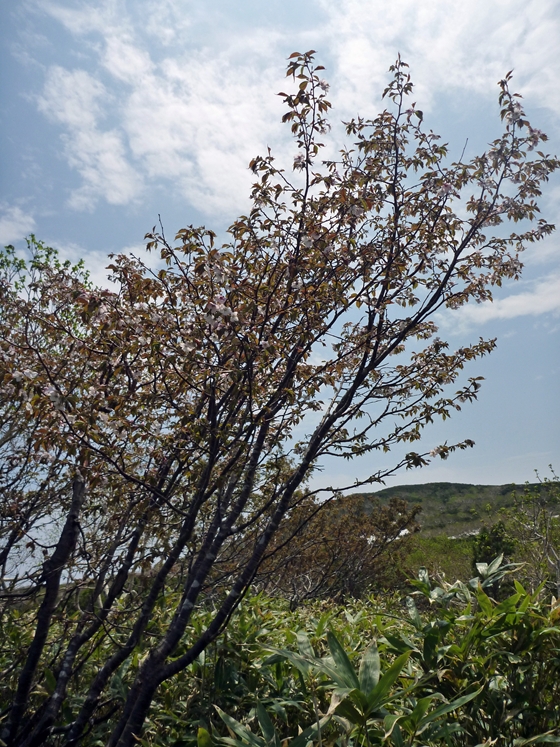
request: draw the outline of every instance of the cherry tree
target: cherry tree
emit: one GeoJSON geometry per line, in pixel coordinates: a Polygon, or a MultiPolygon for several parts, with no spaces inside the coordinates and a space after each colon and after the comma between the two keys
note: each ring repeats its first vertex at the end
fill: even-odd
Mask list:
{"type": "Polygon", "coordinates": [[[421,466],[473,442],[418,448],[424,426],[475,399],[481,381],[476,375],[460,386],[458,379],[466,364],[492,351],[496,341],[482,339],[453,351],[438,334],[434,314],[491,299],[493,287],[520,275],[523,246],[547,236],[554,227],[538,216],[539,189],[559,162],[538,149],[547,137],[528,123],[519,96],[509,92],[509,75],[498,84],[504,134],[472,161],[449,162],[446,145],[424,125],[422,112],[410,101],[412,85],[405,62],[396,60],[384,96],[389,106],[376,119],[354,119],[345,125],[351,143],[336,160],[322,160],[323,143],[329,132],[327,88],[312,52],[290,56],[287,73],[296,90],[281,94],[298,151],[287,171],[278,166],[271,152],[250,162],[255,178],[250,212],[232,223],[229,243],[217,247],[213,231],[192,227],[180,230],[172,242],[155,228],[147,236],[147,250],[161,255],[161,269],[153,272],[139,257],[111,257],[112,291],[92,287],[82,269],[59,261],[55,253],[32,238],[31,259],[24,264],[9,247],[1,258],[0,344],[2,603],[9,620],[26,611],[25,643],[3,677],[1,738],[7,746],[74,745],[92,733],[111,747],[136,745],[158,686],[187,668],[223,630],[274,545],[273,539],[304,503],[320,502],[335,491],[310,486],[309,477],[326,457],[354,458],[388,452],[398,444],[410,444],[408,453],[347,488],[379,482],[399,469],[421,466]],[[116,696],[111,684],[117,675],[126,679],[128,690],[116,696]],[[520,231],[503,230],[512,221],[520,231]]]}

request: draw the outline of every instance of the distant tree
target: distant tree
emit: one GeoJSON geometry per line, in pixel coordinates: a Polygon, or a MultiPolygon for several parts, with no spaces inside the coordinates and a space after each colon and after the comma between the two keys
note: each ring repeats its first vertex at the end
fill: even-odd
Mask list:
{"type": "MultiPolygon", "coordinates": [[[[451,352],[432,321],[436,312],[490,299],[492,287],[520,275],[522,247],[551,233],[553,226],[537,217],[540,185],[560,163],[537,149],[547,136],[529,125],[517,95],[509,93],[509,75],[499,83],[504,134],[470,162],[447,162],[447,147],[422,126],[423,115],[409,99],[413,87],[404,62],[396,61],[385,95],[390,107],[373,120],[359,118],[346,123],[351,145],[337,160],[321,161],[322,139],[328,134],[326,88],[311,53],[291,55],[287,72],[297,85],[295,92],[282,94],[297,147],[292,176],[277,167],[271,152],[250,162],[256,176],[250,213],[232,223],[229,243],[217,248],[212,231],[191,227],[179,231],[174,243],[153,228],[146,249],[161,252],[162,270],[152,272],[138,257],[112,257],[113,290],[92,288],[80,267],[72,267],[33,239],[27,266],[9,248],[0,258],[0,457],[3,614],[19,645],[3,671],[0,739],[10,747],[83,744],[86,737],[113,747],[137,744],[157,687],[189,666],[224,629],[276,536],[307,499],[322,492],[307,480],[324,457],[356,457],[389,452],[394,445],[417,443],[425,425],[476,398],[479,377],[449,393],[467,363],[493,350],[495,341],[484,339],[451,352]],[[503,221],[520,223],[519,232],[504,232],[503,221]],[[140,642],[148,654],[139,659],[140,642]]],[[[413,451],[350,487],[378,482],[399,468],[420,466],[473,443],[466,441],[421,453],[413,451]]],[[[12,638],[6,636],[0,652],[8,657],[12,638]]]]}
{"type": "Polygon", "coordinates": [[[516,543],[513,538],[509,533],[503,520],[501,520],[489,527],[483,526],[473,542],[473,573],[477,573],[476,563],[483,563],[490,564],[494,559],[500,555],[504,555],[504,558],[509,559],[514,551],[516,543]]]}
{"type": "MultiPolygon", "coordinates": [[[[516,543],[513,537],[509,534],[504,521],[500,520],[489,527],[483,526],[473,542],[473,554],[472,571],[474,575],[484,575],[486,571],[485,567],[489,566],[495,559],[502,557],[508,563],[515,549],[516,543]]],[[[509,578],[505,583],[500,579],[488,586],[487,592],[495,598],[499,599],[507,595],[511,590],[509,578]]]]}
{"type": "Polygon", "coordinates": [[[527,486],[522,494],[516,497],[515,507],[506,512],[506,521],[510,535],[516,539],[516,560],[524,562],[523,575],[533,590],[543,583],[553,587],[556,598],[560,598],[560,480],[551,468],[552,478],[539,478],[540,486],[527,486]]]}
{"type": "Polygon", "coordinates": [[[301,503],[281,526],[269,546],[269,551],[255,577],[259,586],[269,593],[281,595],[289,599],[293,607],[307,599],[328,598],[342,600],[347,597],[359,597],[375,585],[379,588],[385,584],[395,582],[399,577],[399,563],[407,536],[420,529],[415,519],[422,507],[418,506],[409,507],[405,501],[393,497],[385,506],[377,499],[366,499],[359,494],[334,500],[323,507],[311,498],[301,503]]]}

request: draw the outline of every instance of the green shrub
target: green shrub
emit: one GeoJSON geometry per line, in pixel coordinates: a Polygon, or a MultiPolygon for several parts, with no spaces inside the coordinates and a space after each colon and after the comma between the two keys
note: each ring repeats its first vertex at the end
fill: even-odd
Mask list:
{"type": "Polygon", "coordinates": [[[559,710],[560,694],[560,607],[547,605],[537,594],[530,594],[516,581],[514,594],[498,604],[486,593],[514,569],[499,558],[489,565],[480,565],[481,577],[464,584],[433,586],[425,569],[414,583],[416,595],[428,602],[431,610],[421,615],[412,597],[407,598],[408,617],[373,613],[373,601],[363,604],[371,626],[370,635],[365,639],[351,626],[337,633],[332,629],[319,639],[300,629],[292,648],[265,647],[274,654],[260,663],[295,688],[288,699],[285,691],[283,703],[297,704],[299,717],[295,723],[278,710],[279,700],[267,708],[257,692],[251,710],[234,718],[218,709],[223,725],[213,722],[213,740],[230,745],[264,747],[285,743],[299,747],[298,732],[303,728],[306,740],[321,744],[409,747],[427,745],[477,746],[482,744],[515,747],[542,742],[560,744],[559,710]]]}
{"type": "MultiPolygon", "coordinates": [[[[550,603],[541,590],[530,594],[516,581],[512,595],[498,603],[487,593],[497,582],[519,570],[498,561],[479,568],[480,576],[468,582],[434,584],[424,569],[412,583],[409,597],[390,595],[350,601],[344,605],[323,601],[307,602],[291,612],[288,601],[259,594],[244,600],[223,634],[185,671],[159,688],[140,744],[160,747],[217,747],[221,744],[261,747],[298,747],[297,739],[303,729],[305,742],[324,747],[401,746],[416,747],[495,745],[501,747],[516,747],[539,742],[560,744],[560,606],[550,603]]],[[[7,696],[17,657],[32,628],[34,611],[26,606],[5,616],[1,624],[0,661],[3,701],[7,696]]],[[[113,678],[105,707],[106,722],[93,722],[80,747],[103,745],[115,721],[116,706],[124,700],[145,653],[141,648],[113,678]]],[[[75,681],[73,708],[78,707],[87,690],[87,682],[108,656],[105,641],[97,640],[75,681]]],[[[210,608],[186,634],[178,653],[203,631],[213,613],[210,608]]],[[[51,679],[47,663],[35,697],[39,699],[49,690],[51,679]]],[[[63,710],[56,725],[61,742],[72,712],[63,710]]],[[[153,626],[164,625],[170,608],[161,605],[153,626]]]]}

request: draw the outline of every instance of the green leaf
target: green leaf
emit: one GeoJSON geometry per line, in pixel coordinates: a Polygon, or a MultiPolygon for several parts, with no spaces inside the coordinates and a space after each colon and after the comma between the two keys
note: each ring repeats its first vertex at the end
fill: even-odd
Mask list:
{"type": "Polygon", "coordinates": [[[51,670],[47,668],[45,671],[45,683],[47,691],[51,696],[55,690],[57,682],[55,677],[51,670]]]}
{"type": "Polygon", "coordinates": [[[398,652],[405,653],[413,651],[417,651],[419,654],[418,650],[414,644],[408,637],[401,635],[395,635],[385,632],[384,637],[393,649],[398,652]]]}
{"type": "Polygon", "coordinates": [[[402,714],[388,714],[384,719],[384,723],[383,721],[385,731],[384,738],[387,739],[392,733],[398,721],[403,718],[402,714]]]}
{"type": "Polygon", "coordinates": [[[415,603],[412,597],[407,597],[405,601],[406,603],[407,609],[412,621],[414,626],[418,631],[422,631],[422,621],[419,614],[415,603]]]}
{"type": "Polygon", "coordinates": [[[315,653],[307,635],[304,630],[300,630],[297,634],[297,641],[299,650],[302,655],[311,659],[315,658],[315,653]]]}
{"type": "Polygon", "coordinates": [[[360,683],[352,665],[346,653],[333,632],[330,630],[327,634],[327,640],[337,671],[348,687],[360,689],[360,683]]]}
{"type": "Polygon", "coordinates": [[[432,628],[428,632],[424,637],[424,647],[423,652],[425,661],[428,665],[432,664],[434,659],[436,655],[437,645],[439,641],[439,630],[432,628]]]}
{"type": "Polygon", "coordinates": [[[280,743],[273,724],[266,710],[259,700],[256,708],[258,721],[265,739],[268,745],[276,745],[279,747],[280,743]]]}
{"type": "Polygon", "coordinates": [[[415,730],[420,722],[424,717],[433,699],[433,696],[428,696],[418,700],[414,709],[411,714],[407,717],[412,723],[415,730]]]}
{"type": "Polygon", "coordinates": [[[321,616],[319,620],[314,634],[318,637],[322,636],[326,628],[328,622],[332,616],[332,612],[326,611],[321,616]]]}
{"type": "Polygon", "coordinates": [[[522,738],[514,739],[513,743],[513,747],[525,747],[532,744],[543,743],[553,744],[560,745],[560,736],[554,736],[553,730],[549,732],[526,739],[522,738]]]}
{"type": "Polygon", "coordinates": [[[445,739],[445,744],[452,744],[449,739],[450,736],[459,733],[464,734],[465,732],[464,728],[459,724],[455,723],[445,723],[443,724],[434,726],[434,730],[430,730],[429,735],[431,740],[434,742],[439,739],[445,739]]]}
{"type": "Polygon", "coordinates": [[[211,747],[212,743],[212,739],[210,734],[204,727],[199,727],[197,733],[197,747],[211,747]]]}
{"type": "Polygon", "coordinates": [[[267,665],[278,662],[282,660],[287,660],[301,672],[305,675],[307,675],[312,664],[306,657],[301,656],[301,655],[286,649],[277,649],[270,647],[266,647],[267,649],[275,652],[272,656],[267,658],[263,663],[267,665]]]}
{"type": "Polygon", "coordinates": [[[360,689],[367,695],[378,684],[380,675],[380,659],[376,643],[374,642],[369,645],[364,653],[360,663],[359,676],[360,689]]]}
{"type": "Polygon", "coordinates": [[[241,738],[244,743],[251,745],[251,747],[265,747],[265,740],[255,735],[245,726],[221,710],[218,706],[214,705],[214,707],[217,711],[219,715],[226,725],[230,729],[241,738]]]}
{"type": "Polygon", "coordinates": [[[487,617],[492,617],[493,610],[491,601],[487,595],[481,590],[477,594],[477,600],[482,611],[487,617]]]}
{"type": "Polygon", "coordinates": [[[450,702],[440,706],[423,718],[419,724],[419,732],[425,728],[428,724],[433,722],[445,715],[461,707],[475,698],[483,691],[484,687],[482,687],[472,693],[460,697],[450,702]]]}
{"type": "Polygon", "coordinates": [[[325,716],[307,728],[297,737],[289,742],[289,747],[306,747],[309,741],[311,741],[315,735],[327,725],[331,718],[330,716],[325,716]]]}
{"type": "Polygon", "coordinates": [[[410,651],[398,657],[392,665],[381,678],[376,686],[368,696],[368,712],[371,712],[379,708],[381,704],[385,701],[388,694],[392,686],[399,676],[402,670],[406,664],[410,656],[410,651]]]}
{"type": "Polygon", "coordinates": [[[392,732],[392,741],[395,747],[405,747],[405,743],[402,736],[399,724],[396,723],[392,732]]]}
{"type": "Polygon", "coordinates": [[[496,558],[488,565],[486,573],[490,576],[498,570],[501,565],[503,561],[503,553],[496,558]]]}
{"type": "Polygon", "coordinates": [[[336,700],[336,694],[333,692],[333,700],[329,709],[329,712],[334,711],[337,715],[341,716],[349,721],[354,725],[363,725],[366,721],[364,714],[360,713],[348,699],[348,696],[344,697],[338,702],[336,700]]]}

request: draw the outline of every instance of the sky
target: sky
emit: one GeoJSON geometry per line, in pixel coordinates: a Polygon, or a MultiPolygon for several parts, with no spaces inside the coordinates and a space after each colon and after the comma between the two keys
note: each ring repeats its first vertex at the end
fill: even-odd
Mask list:
{"type": "MultiPolygon", "coordinates": [[[[161,218],[168,235],[187,225],[205,225],[221,234],[247,207],[252,174],[247,167],[251,158],[271,147],[279,162],[291,165],[296,149],[280,119],[284,109],[278,91],[284,90],[286,58],[293,52],[314,49],[331,86],[333,148],[343,147],[340,122],[357,115],[374,116],[384,107],[380,96],[388,79],[387,70],[399,53],[410,66],[417,106],[424,111],[425,122],[449,143],[451,157],[476,155],[500,132],[497,82],[513,68],[513,88],[521,93],[531,122],[550,136],[546,152],[560,154],[560,5],[553,0],[391,0],[196,0],[21,1],[3,4],[0,13],[0,164],[0,244],[12,243],[21,250],[30,231],[70,259],[84,258],[96,283],[105,284],[106,255],[111,252],[143,252],[143,236],[161,218]]],[[[467,375],[486,377],[477,402],[426,432],[421,448],[473,438],[475,448],[391,478],[387,484],[447,481],[483,484],[523,483],[548,474],[549,463],[560,472],[560,236],[558,232],[525,252],[523,279],[497,290],[493,304],[484,303],[440,319],[442,335],[455,347],[482,337],[498,337],[497,351],[470,366],[467,375]]],[[[373,456],[359,462],[327,462],[322,477],[340,486],[390,463],[387,457],[373,456]]],[[[555,176],[546,187],[540,206],[546,219],[560,226],[560,177],[555,176]]]]}

